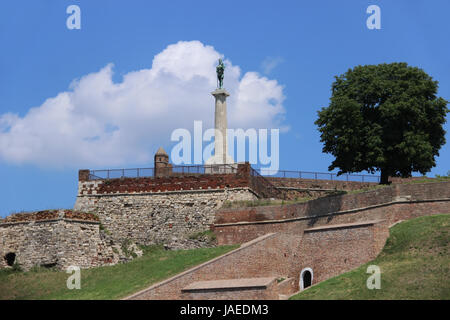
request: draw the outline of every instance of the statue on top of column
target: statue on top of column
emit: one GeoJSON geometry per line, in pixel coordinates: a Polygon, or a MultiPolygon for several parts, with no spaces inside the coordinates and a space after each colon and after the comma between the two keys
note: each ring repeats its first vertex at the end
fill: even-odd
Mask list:
{"type": "Polygon", "coordinates": [[[225,66],[222,60],[223,59],[219,59],[219,64],[216,69],[218,83],[218,87],[220,90],[223,86],[223,82],[225,66]]]}

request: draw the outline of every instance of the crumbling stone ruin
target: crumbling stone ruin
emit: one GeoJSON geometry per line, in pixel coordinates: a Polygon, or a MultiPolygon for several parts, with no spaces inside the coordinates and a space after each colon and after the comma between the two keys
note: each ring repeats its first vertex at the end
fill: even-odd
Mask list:
{"type": "MultiPolygon", "coordinates": [[[[110,265],[127,260],[122,251],[121,245],[110,240],[100,231],[100,220],[95,214],[79,212],[71,210],[48,210],[36,212],[13,214],[4,219],[0,220],[0,267],[11,267],[17,264],[24,270],[28,270],[35,266],[46,267],[53,267],[64,269],[72,265],[84,268],[105,265],[110,265]]],[[[138,254],[142,254],[136,247],[130,244],[129,252],[134,250],[138,254]]]]}

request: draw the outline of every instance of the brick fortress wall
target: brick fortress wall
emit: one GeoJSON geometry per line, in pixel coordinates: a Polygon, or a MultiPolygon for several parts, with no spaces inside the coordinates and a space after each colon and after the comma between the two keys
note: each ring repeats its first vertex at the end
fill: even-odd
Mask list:
{"type": "Polygon", "coordinates": [[[328,195],[334,193],[337,191],[348,191],[357,190],[377,185],[379,183],[371,182],[345,181],[335,180],[325,180],[313,179],[293,178],[267,177],[265,178],[284,193],[284,198],[288,200],[292,200],[297,198],[308,197],[316,198],[328,195]]]}
{"type": "Polygon", "coordinates": [[[301,236],[286,234],[269,234],[246,244],[235,250],[200,265],[152,286],[149,288],[137,293],[129,298],[134,299],[188,299],[190,296],[182,294],[182,289],[195,282],[200,281],[262,277],[274,277],[285,276],[289,274],[289,268],[295,258],[296,253],[299,249],[301,236]]]}
{"type": "Polygon", "coordinates": [[[383,220],[375,220],[358,223],[337,224],[305,229],[298,257],[298,262],[295,268],[295,278],[298,284],[301,270],[308,268],[313,270],[313,284],[320,282],[348,271],[352,270],[365,263],[374,259],[381,251],[389,235],[388,221],[383,220]]]}
{"type": "Polygon", "coordinates": [[[428,183],[395,185],[361,193],[332,196],[317,199],[302,203],[278,206],[268,206],[247,208],[223,209],[217,212],[214,228],[219,244],[242,243],[271,232],[284,232],[297,231],[312,227],[333,224],[358,222],[379,219],[385,219],[391,224],[400,220],[404,220],[424,215],[444,213],[450,213],[450,182],[428,183]]]}
{"type": "MultiPolygon", "coordinates": [[[[405,220],[420,216],[450,212],[450,182],[396,185],[362,193],[322,198],[305,203],[286,206],[256,207],[249,209],[223,209],[216,215],[221,224],[214,224],[214,229],[219,238],[219,243],[245,243],[240,248],[150,287],[127,298],[130,299],[194,299],[197,295],[185,293],[198,286],[199,281],[229,280],[230,284],[236,283],[236,287],[228,290],[244,294],[239,287],[240,279],[252,278],[256,281],[263,277],[286,278],[290,285],[285,288],[267,287],[267,291],[248,291],[246,299],[271,299],[278,294],[289,295],[300,289],[300,274],[304,270],[312,270],[314,284],[351,270],[375,258],[382,249],[389,234],[389,226],[398,221],[405,220]]],[[[208,292],[198,291],[202,298],[214,299],[226,296],[224,289],[215,289],[208,292]]]]}
{"type": "Polygon", "coordinates": [[[382,221],[366,221],[368,222],[334,226],[326,228],[310,228],[304,231],[274,233],[265,235],[251,241],[231,252],[154,285],[127,298],[128,299],[193,299],[198,298],[207,299],[234,298],[228,294],[233,292],[235,297],[249,299],[278,299],[279,294],[290,295],[299,289],[300,272],[305,268],[311,268],[314,274],[313,284],[350,270],[376,257],[383,246],[389,234],[387,224],[382,221]],[[251,278],[256,280],[269,277],[286,280],[278,284],[273,284],[264,290],[246,290],[240,289],[239,280],[251,278]],[[228,290],[209,290],[209,292],[199,290],[197,294],[189,293],[187,289],[194,287],[200,281],[213,281],[217,280],[228,280],[228,290]],[[232,284],[236,284],[236,288],[231,288],[232,284]]]}
{"type": "MultiPolygon", "coordinates": [[[[298,198],[307,197],[316,198],[334,194],[340,191],[351,191],[358,190],[378,185],[378,182],[365,181],[360,177],[361,181],[330,180],[322,179],[289,178],[276,177],[264,177],[270,182],[284,193],[284,199],[291,200],[298,198]]],[[[389,180],[393,185],[413,182],[416,180],[426,180],[428,177],[414,177],[406,178],[390,177],[389,180]]]]}

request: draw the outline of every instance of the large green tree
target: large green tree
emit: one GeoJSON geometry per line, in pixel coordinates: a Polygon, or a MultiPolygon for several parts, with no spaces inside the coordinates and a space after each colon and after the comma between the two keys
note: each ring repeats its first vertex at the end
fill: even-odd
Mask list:
{"type": "Polygon", "coordinates": [[[321,109],[318,113],[318,118],[315,123],[319,127],[324,152],[332,154],[335,158],[328,170],[339,169],[338,174],[368,170],[370,173],[381,172],[380,184],[387,184],[389,176],[410,177],[412,172],[427,173],[435,164],[435,157],[439,155],[439,150],[445,143],[445,131],[443,127],[448,109],[446,100],[436,96],[439,84],[420,68],[408,66],[405,62],[386,64],[358,66],[335,78],[332,87],[332,94],[329,106],[321,109]]]}

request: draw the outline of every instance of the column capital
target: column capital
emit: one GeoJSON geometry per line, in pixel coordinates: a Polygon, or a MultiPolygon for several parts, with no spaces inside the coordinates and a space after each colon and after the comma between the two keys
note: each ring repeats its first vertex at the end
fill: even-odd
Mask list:
{"type": "Polygon", "coordinates": [[[230,95],[226,90],[226,89],[221,88],[219,89],[214,90],[216,91],[211,92],[212,95],[216,97],[217,96],[223,95],[227,96],[231,96],[230,95]]]}

